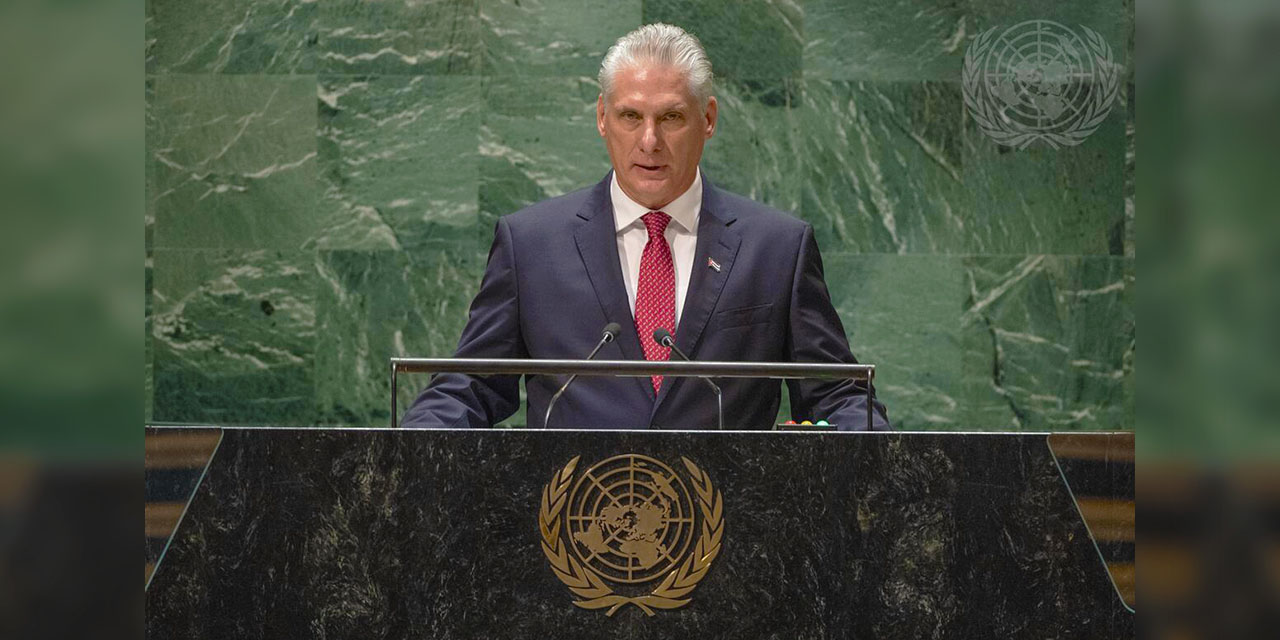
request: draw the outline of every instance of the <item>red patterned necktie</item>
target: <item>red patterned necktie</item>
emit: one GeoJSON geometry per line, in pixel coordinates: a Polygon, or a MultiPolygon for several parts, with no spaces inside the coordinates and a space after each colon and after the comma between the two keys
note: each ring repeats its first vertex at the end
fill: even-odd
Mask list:
{"type": "MultiPolygon", "coordinates": [[[[635,303],[635,323],[646,360],[653,361],[669,359],[669,349],[658,345],[653,339],[653,332],[660,327],[673,331],[675,322],[675,283],[672,252],[663,234],[671,219],[669,215],[659,211],[646,213],[642,218],[648,232],[648,239],[642,254],[635,303]]],[[[664,376],[652,376],[652,384],[656,395],[660,388],[664,376]]]]}

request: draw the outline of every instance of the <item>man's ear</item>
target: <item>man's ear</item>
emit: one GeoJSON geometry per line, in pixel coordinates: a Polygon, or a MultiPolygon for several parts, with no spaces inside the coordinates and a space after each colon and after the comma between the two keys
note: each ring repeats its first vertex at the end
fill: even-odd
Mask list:
{"type": "Polygon", "coordinates": [[[706,129],[705,136],[708,140],[713,136],[716,128],[718,115],[718,104],[715,97],[711,95],[708,99],[705,115],[706,123],[706,129]]]}
{"type": "Polygon", "coordinates": [[[605,137],[605,125],[604,121],[605,115],[605,105],[602,92],[597,99],[597,106],[596,110],[597,120],[597,126],[598,132],[601,137],[605,137]]]}

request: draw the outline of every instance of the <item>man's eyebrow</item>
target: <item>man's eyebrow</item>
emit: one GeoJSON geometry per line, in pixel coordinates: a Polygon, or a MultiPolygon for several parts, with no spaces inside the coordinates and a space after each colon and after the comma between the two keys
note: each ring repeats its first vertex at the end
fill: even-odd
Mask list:
{"type": "MultiPolygon", "coordinates": [[[[654,110],[658,112],[665,113],[675,111],[685,111],[689,110],[689,106],[683,102],[679,102],[666,105],[654,110]]],[[[642,109],[624,103],[614,105],[613,110],[617,112],[630,111],[642,111],[642,109]]]]}

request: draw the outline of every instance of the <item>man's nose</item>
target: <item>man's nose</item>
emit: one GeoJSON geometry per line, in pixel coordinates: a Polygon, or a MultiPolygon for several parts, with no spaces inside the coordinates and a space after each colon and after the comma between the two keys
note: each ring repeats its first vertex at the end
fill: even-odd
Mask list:
{"type": "Polygon", "coordinates": [[[640,141],[641,151],[645,153],[654,153],[661,150],[662,143],[658,124],[656,120],[646,120],[641,135],[640,141]]]}

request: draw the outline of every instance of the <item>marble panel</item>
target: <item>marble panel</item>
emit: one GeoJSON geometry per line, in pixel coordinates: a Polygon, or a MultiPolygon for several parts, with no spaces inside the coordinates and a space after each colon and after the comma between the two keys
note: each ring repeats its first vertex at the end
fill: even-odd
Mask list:
{"type": "Polygon", "coordinates": [[[961,0],[864,0],[857,2],[842,0],[804,0],[804,75],[805,79],[884,80],[930,80],[959,81],[963,57],[972,32],[969,3],[961,0]]]}
{"type": "Polygon", "coordinates": [[[962,98],[958,84],[938,82],[910,83],[883,82],[807,81],[803,111],[805,179],[801,216],[812,223],[820,238],[830,249],[868,253],[964,253],[964,218],[972,197],[965,192],[961,127],[962,98]]]}
{"type": "Polygon", "coordinates": [[[1117,63],[1124,65],[1127,52],[1128,26],[1133,9],[1128,0],[1083,0],[1076,2],[1061,2],[1054,0],[968,0],[966,10],[969,17],[969,33],[975,35],[992,28],[998,28],[997,33],[1024,21],[1035,20],[1049,20],[1054,21],[1079,33],[1081,25],[1099,33],[1110,47],[1117,63]]]}
{"type": "Polygon", "coordinates": [[[964,264],[966,298],[960,326],[963,348],[963,404],[971,427],[982,429],[1073,430],[1133,429],[1134,423],[1133,375],[1136,350],[1134,299],[1134,274],[1127,259],[1114,257],[1010,256],[967,258],[964,264]]]}
{"type": "Polygon", "coordinates": [[[966,428],[960,379],[962,358],[961,338],[957,323],[964,299],[962,257],[920,255],[900,256],[836,253],[824,255],[825,279],[858,361],[877,365],[875,386],[879,398],[886,404],[891,422],[896,430],[932,430],[966,428]]]}
{"type": "MultiPolygon", "coordinates": [[[[403,251],[323,251],[318,262],[320,285],[317,296],[316,398],[319,422],[323,424],[384,426],[389,424],[390,408],[389,358],[394,356],[449,357],[454,353],[472,299],[479,286],[486,254],[442,244],[403,251]]],[[[406,374],[399,377],[399,408],[406,409],[429,379],[427,375],[406,374]]]]}
{"type": "Polygon", "coordinates": [[[697,433],[434,430],[228,429],[145,595],[148,638],[257,638],[296,635],[299,629],[320,637],[538,638],[577,639],[743,638],[770,640],[874,638],[893,640],[1037,637],[1094,639],[1133,638],[1135,618],[1119,598],[1042,435],[697,433]],[[666,569],[643,561],[645,526],[607,519],[610,506],[662,505],[655,546],[676,564],[692,546],[706,546],[710,560],[675,603],[652,597],[666,569]],[[571,564],[591,568],[600,590],[572,592],[554,568],[571,564]],[[607,531],[609,550],[593,550],[592,529],[607,531]],[[557,472],[564,474],[564,497],[554,497],[557,472]]]}
{"type": "Polygon", "coordinates": [[[144,268],[144,298],[143,373],[143,423],[151,423],[153,414],[154,386],[153,346],[152,333],[153,329],[152,308],[152,297],[154,273],[152,252],[148,250],[145,257],[144,268]]]}
{"type": "Polygon", "coordinates": [[[715,91],[719,105],[717,131],[705,148],[701,165],[714,185],[793,214],[800,210],[802,164],[800,124],[801,82],[790,79],[774,80],[725,80],[716,84],[715,91]]]}
{"type": "Polygon", "coordinates": [[[316,328],[314,252],[191,250],[156,249],[153,286],[155,393],[153,416],[157,422],[224,424],[308,425],[313,422],[314,389],[313,374],[316,328]]]}
{"type": "Polygon", "coordinates": [[[316,234],[321,220],[316,205],[316,90],[314,76],[165,75],[156,77],[155,113],[160,129],[147,143],[155,168],[155,247],[188,248],[297,249],[316,234]]]}
{"type": "Polygon", "coordinates": [[[1113,112],[1101,126],[1079,146],[1052,149],[1039,142],[1022,151],[999,145],[968,120],[964,132],[963,181],[973,198],[973,205],[961,215],[969,254],[1015,254],[1124,255],[1125,226],[1124,173],[1125,151],[1124,114],[1113,112]]]}
{"type": "Polygon", "coordinates": [[[606,51],[620,37],[641,25],[641,0],[481,0],[480,11],[483,45],[483,74],[488,75],[524,75],[595,76],[606,51]]]}
{"type": "Polygon", "coordinates": [[[322,72],[337,74],[472,74],[479,70],[481,40],[478,0],[325,0],[320,6],[318,36],[318,69],[322,72]]]}
{"type": "Polygon", "coordinates": [[[179,0],[148,0],[146,12],[147,63],[149,72],[306,74],[315,71],[316,21],[318,3],[314,0],[223,0],[194,2],[179,0]]]}
{"type": "Polygon", "coordinates": [[[595,107],[600,88],[593,78],[507,78],[487,80],[485,87],[486,112],[481,130],[479,206],[482,220],[477,231],[486,248],[490,244],[496,219],[539,201],[590,186],[601,180],[610,170],[608,155],[595,125],[595,107]]]}
{"type": "Polygon", "coordinates": [[[479,78],[462,77],[412,76],[365,77],[359,76],[322,76],[320,80],[318,153],[324,206],[327,217],[314,245],[324,249],[415,249],[430,242],[453,241],[474,247],[477,222],[478,134],[482,109],[479,78]]]}
{"type": "MultiPolygon", "coordinates": [[[[153,241],[155,216],[154,212],[155,176],[154,164],[149,151],[144,149],[143,163],[144,167],[144,264],[143,321],[144,325],[143,346],[143,423],[149,423],[152,418],[152,405],[154,394],[152,327],[152,317],[153,241]]],[[[151,140],[156,132],[158,121],[153,110],[154,98],[154,80],[147,77],[144,81],[144,135],[146,140],[151,140]]]]}
{"type": "Polygon", "coordinates": [[[643,9],[643,23],[663,22],[679,26],[699,38],[708,54],[717,78],[748,79],[798,78],[801,73],[803,49],[803,11],[798,0],[703,0],[695,3],[682,0],[644,0],[643,9]]]}

